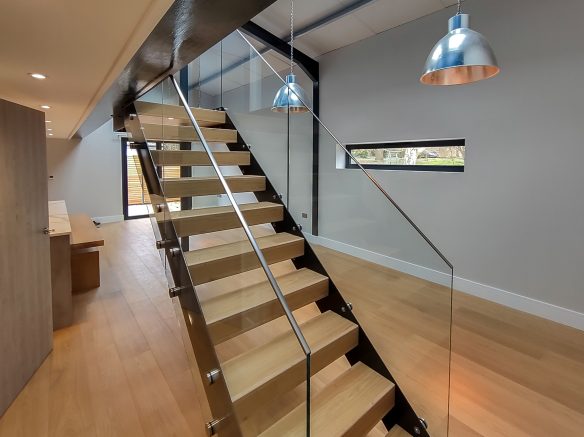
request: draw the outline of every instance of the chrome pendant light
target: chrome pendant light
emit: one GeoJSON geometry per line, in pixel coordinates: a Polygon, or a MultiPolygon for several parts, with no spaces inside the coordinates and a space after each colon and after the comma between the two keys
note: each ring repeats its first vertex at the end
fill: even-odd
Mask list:
{"type": "Polygon", "coordinates": [[[435,45],[427,59],[424,73],[420,79],[421,83],[428,85],[456,85],[467,84],[490,78],[498,74],[500,70],[493,51],[485,37],[479,33],[469,28],[469,14],[463,14],[461,10],[461,0],[458,0],[458,7],[457,14],[449,20],[449,32],[435,45]]]}
{"type": "Polygon", "coordinates": [[[301,86],[296,81],[296,77],[293,73],[294,30],[294,24],[293,20],[294,16],[294,8],[293,0],[291,0],[290,3],[290,26],[291,30],[290,39],[290,74],[287,75],[286,80],[286,84],[279,89],[274,99],[273,104],[272,111],[279,112],[303,113],[309,111],[305,104],[310,104],[308,96],[301,86]]]}

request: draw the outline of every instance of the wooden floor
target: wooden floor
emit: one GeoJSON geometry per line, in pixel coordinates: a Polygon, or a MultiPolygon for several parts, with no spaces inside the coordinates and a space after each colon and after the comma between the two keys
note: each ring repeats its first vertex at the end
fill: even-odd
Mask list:
{"type": "MultiPolygon", "coordinates": [[[[164,274],[154,244],[150,223],[146,219],[101,226],[107,243],[102,252],[102,286],[97,290],[74,296],[75,324],[55,333],[53,351],[0,421],[0,437],[60,436],[203,436],[203,420],[174,310],[168,296],[164,274]]],[[[452,388],[450,404],[450,436],[554,436],[584,435],[584,333],[458,293],[454,297],[452,388]]],[[[348,300],[353,303],[356,315],[418,410],[431,424],[430,432],[433,437],[444,435],[446,428],[448,368],[448,295],[428,283],[321,247],[319,253],[332,278],[348,300]],[[353,287],[358,276],[365,285],[353,287]],[[389,289],[403,290],[397,294],[388,293],[389,289]]],[[[251,333],[237,342],[226,342],[218,352],[223,359],[249,346],[255,340],[251,333]]],[[[275,268],[286,272],[285,264],[275,268]]],[[[261,335],[268,335],[269,326],[261,335]]],[[[297,318],[307,317],[306,311],[297,318]]]]}
{"type": "MultiPolygon", "coordinates": [[[[498,436],[547,437],[584,435],[584,332],[570,328],[455,291],[453,298],[453,315],[450,414],[450,436],[498,436]]],[[[371,263],[317,246],[316,252],[345,298],[353,303],[355,314],[416,410],[435,426],[429,430],[432,436],[443,436],[446,431],[445,411],[448,406],[445,402],[447,367],[444,321],[448,319],[449,295],[439,286],[371,263]]]]}

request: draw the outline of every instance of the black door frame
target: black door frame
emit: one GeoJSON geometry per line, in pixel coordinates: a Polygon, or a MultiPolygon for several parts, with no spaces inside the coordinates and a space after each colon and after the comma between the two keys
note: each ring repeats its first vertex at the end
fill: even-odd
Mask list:
{"type": "Polygon", "coordinates": [[[128,188],[128,174],[127,167],[128,163],[127,158],[127,150],[129,142],[127,138],[122,137],[121,140],[122,169],[122,200],[123,212],[124,220],[140,219],[144,218],[148,218],[151,216],[149,214],[141,215],[129,216],[129,207],[128,203],[129,199],[128,188]]]}

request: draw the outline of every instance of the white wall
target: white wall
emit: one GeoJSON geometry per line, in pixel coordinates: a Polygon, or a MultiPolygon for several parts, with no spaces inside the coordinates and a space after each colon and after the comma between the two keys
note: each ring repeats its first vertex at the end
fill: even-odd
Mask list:
{"type": "MultiPolygon", "coordinates": [[[[584,313],[584,122],[584,87],[581,80],[584,69],[584,41],[581,30],[584,4],[581,0],[544,1],[498,0],[467,0],[463,6],[471,16],[471,26],[489,38],[503,71],[494,79],[463,87],[426,87],[418,82],[426,57],[435,42],[446,33],[448,19],[454,12],[452,8],[426,17],[321,57],[321,111],[324,122],[345,142],[464,137],[468,140],[465,173],[402,172],[374,171],[375,176],[456,266],[458,288],[584,329],[584,316],[563,309],[584,313]]],[[[372,245],[360,248],[377,251],[375,233],[404,228],[382,212],[381,200],[370,193],[353,170],[335,170],[335,145],[324,140],[321,150],[321,236],[358,246],[354,241],[372,245]],[[335,225],[342,220],[357,223],[365,217],[381,219],[376,226],[357,226],[351,230],[335,225]],[[337,197],[347,200],[368,197],[371,201],[348,208],[337,197]]]]}
{"type": "Polygon", "coordinates": [[[113,132],[112,122],[110,121],[86,137],[80,140],[76,139],[70,140],[47,139],[48,174],[54,178],[49,180],[49,200],[65,199],[69,213],[85,213],[104,222],[123,219],[121,161],[121,145],[120,140],[113,132]]]}

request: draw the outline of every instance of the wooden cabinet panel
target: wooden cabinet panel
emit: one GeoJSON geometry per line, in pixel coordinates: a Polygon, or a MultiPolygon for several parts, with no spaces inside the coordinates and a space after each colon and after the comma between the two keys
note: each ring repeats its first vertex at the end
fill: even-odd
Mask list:
{"type": "Polygon", "coordinates": [[[50,351],[52,346],[52,317],[49,236],[42,232],[48,224],[46,145],[44,113],[0,99],[0,242],[0,354],[0,416],[5,411],[50,351]]]}

